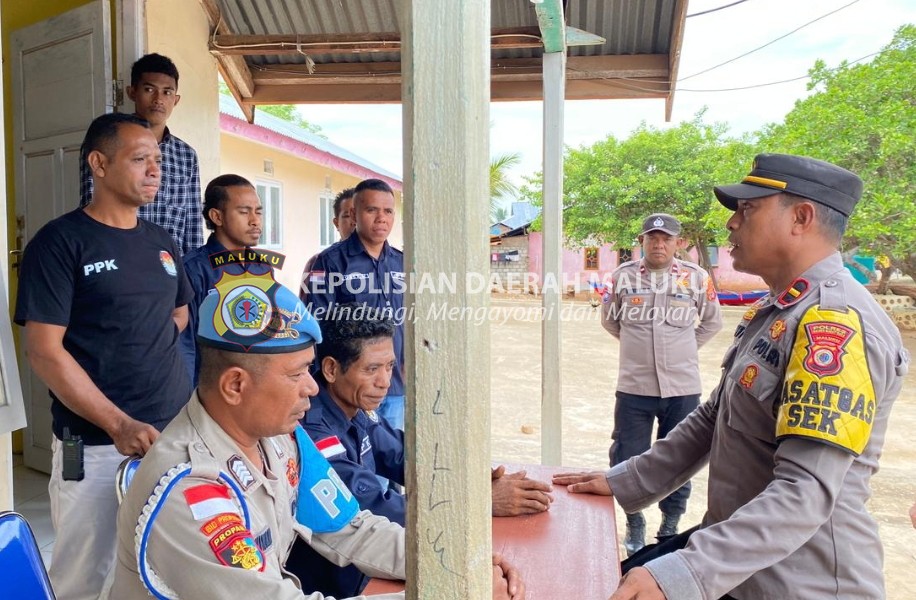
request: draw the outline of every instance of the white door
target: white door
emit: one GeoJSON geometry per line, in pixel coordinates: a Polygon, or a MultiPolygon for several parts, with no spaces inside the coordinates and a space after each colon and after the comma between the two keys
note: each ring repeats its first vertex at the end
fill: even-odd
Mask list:
{"type": "MultiPolygon", "coordinates": [[[[111,38],[108,0],[96,0],[91,3],[12,33],[10,37],[14,132],[14,167],[17,225],[16,249],[21,250],[39,228],[52,219],[79,206],[79,150],[87,126],[96,115],[111,111],[111,38]]],[[[31,371],[21,350],[19,359],[28,425],[24,438],[24,463],[30,467],[50,473],[51,413],[47,388],[31,371]]]]}

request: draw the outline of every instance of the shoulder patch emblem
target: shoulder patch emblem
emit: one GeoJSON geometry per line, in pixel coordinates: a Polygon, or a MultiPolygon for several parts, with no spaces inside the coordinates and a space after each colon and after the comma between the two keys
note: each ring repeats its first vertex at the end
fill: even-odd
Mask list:
{"type": "Polygon", "coordinates": [[[776,424],[776,437],[804,437],[836,446],[858,456],[867,446],[877,410],[877,399],[867,361],[861,318],[855,310],[837,311],[814,305],[803,314],[787,364],[776,424]]]}
{"type": "Polygon", "coordinates": [[[748,322],[752,320],[756,316],[758,308],[752,307],[745,312],[743,316],[743,320],[748,322]]]}
{"type": "Polygon", "coordinates": [[[847,326],[831,322],[814,322],[803,325],[808,340],[807,353],[804,362],[805,369],[820,377],[836,375],[842,367],[842,358],[846,353],[845,348],[855,334],[854,330],[847,326]]]}
{"type": "Polygon", "coordinates": [[[210,518],[223,513],[237,513],[238,509],[236,505],[230,498],[229,488],[220,484],[202,484],[185,490],[184,495],[194,519],[198,521],[210,518]]]}
{"type": "Polygon", "coordinates": [[[706,296],[708,301],[717,301],[717,296],[716,291],[711,277],[707,277],[706,296]]]}
{"type": "Polygon", "coordinates": [[[232,475],[243,489],[246,490],[254,483],[254,478],[243,459],[237,455],[233,455],[227,462],[228,469],[232,475]]]}
{"type": "Polygon", "coordinates": [[[219,562],[227,566],[241,568],[248,570],[264,571],[265,565],[263,553],[256,545],[250,532],[242,526],[241,530],[217,544],[215,542],[217,538],[222,539],[222,534],[211,540],[211,547],[219,562]]]}
{"type": "Polygon", "coordinates": [[[225,513],[224,514],[220,514],[208,521],[202,526],[200,527],[200,531],[206,536],[210,536],[215,532],[225,526],[231,524],[242,524],[242,519],[237,513],[225,513]]]}
{"type": "Polygon", "coordinates": [[[329,458],[345,452],[345,448],[337,436],[331,436],[315,442],[315,445],[320,452],[325,458],[329,458]]]}

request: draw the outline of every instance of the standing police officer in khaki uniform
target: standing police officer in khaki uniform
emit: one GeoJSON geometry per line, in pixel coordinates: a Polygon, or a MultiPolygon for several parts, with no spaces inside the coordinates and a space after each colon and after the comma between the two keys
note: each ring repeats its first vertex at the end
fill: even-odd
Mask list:
{"type": "MultiPolygon", "coordinates": [[[[693,263],[674,258],[682,243],[680,222],[670,214],[656,213],[646,218],[638,238],[642,248],[642,260],[624,263],[614,271],[611,285],[604,299],[602,324],[607,331],[620,340],[619,369],[614,418],[613,443],[609,451],[611,467],[650,449],[654,420],[658,420],[658,439],[663,438],[698,405],[702,390],[698,364],[698,348],[711,339],[722,327],[720,308],[711,279],[705,270],[693,263]]],[[[657,535],[661,539],[676,535],[679,519],[684,514],[690,491],[690,481],[686,482],[659,503],[663,519],[657,535]]],[[[628,556],[644,547],[646,523],[642,512],[627,513],[627,529],[624,543],[628,556]]]]}
{"type": "Polygon", "coordinates": [[[715,187],[718,200],[736,213],[727,222],[735,268],[762,276],[771,293],[747,312],[724,359],[722,380],[710,399],[647,453],[602,473],[557,476],[553,483],[570,485],[570,491],[613,494],[624,509],[632,511],[655,500],[709,463],[708,509],[700,528],[643,551],[640,567],[632,566],[611,600],[687,600],[716,598],[802,600],[819,599],[868,600],[885,598],[882,550],[877,525],[864,506],[870,495],[869,480],[877,470],[892,405],[900,391],[909,360],[897,328],[865,289],[850,276],[838,251],[849,216],[862,193],[862,182],[855,174],[825,162],[801,156],[760,154],[742,184],[715,187]]]}

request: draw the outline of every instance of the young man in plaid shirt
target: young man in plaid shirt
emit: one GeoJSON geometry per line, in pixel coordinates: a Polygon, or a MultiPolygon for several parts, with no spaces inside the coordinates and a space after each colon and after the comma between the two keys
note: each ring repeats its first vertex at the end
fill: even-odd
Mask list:
{"type": "MultiPolygon", "coordinates": [[[[135,114],[149,122],[153,133],[157,139],[162,156],[161,173],[161,184],[154,202],[141,207],[138,216],[165,228],[170,234],[183,254],[204,245],[201,214],[201,200],[198,158],[194,149],[169,131],[166,123],[181,97],[177,92],[179,75],[176,65],[167,57],[154,53],[143,56],[133,64],[131,72],[131,84],[127,89],[128,96],[135,104],[135,114]]],[[[86,163],[83,159],[80,163],[80,206],[86,206],[92,199],[92,177],[86,163]]]]}

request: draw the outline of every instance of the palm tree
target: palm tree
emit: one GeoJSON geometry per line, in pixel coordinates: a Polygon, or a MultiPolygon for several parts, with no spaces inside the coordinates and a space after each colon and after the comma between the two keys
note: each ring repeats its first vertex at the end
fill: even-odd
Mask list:
{"type": "Polygon", "coordinates": [[[506,219],[510,216],[509,209],[504,206],[496,205],[495,206],[491,204],[491,221],[494,223],[498,223],[506,219]]]}
{"type": "Polygon", "coordinates": [[[508,177],[507,171],[521,162],[521,156],[517,153],[499,155],[491,160],[489,169],[490,191],[490,210],[492,222],[498,222],[506,217],[506,209],[499,204],[498,199],[504,196],[515,197],[518,193],[518,189],[508,177]]]}

